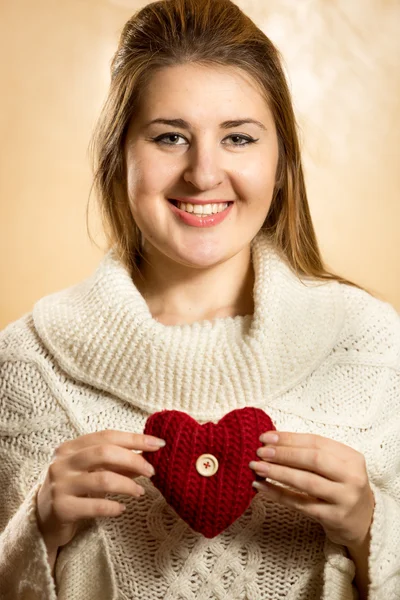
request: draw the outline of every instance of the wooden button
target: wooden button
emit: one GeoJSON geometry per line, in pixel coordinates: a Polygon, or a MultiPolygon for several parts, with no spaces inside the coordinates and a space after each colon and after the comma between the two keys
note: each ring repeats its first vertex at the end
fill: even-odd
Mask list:
{"type": "Polygon", "coordinates": [[[219,466],[217,458],[211,454],[203,454],[197,459],[196,464],[196,469],[200,475],[207,477],[214,475],[218,470],[219,466]]]}

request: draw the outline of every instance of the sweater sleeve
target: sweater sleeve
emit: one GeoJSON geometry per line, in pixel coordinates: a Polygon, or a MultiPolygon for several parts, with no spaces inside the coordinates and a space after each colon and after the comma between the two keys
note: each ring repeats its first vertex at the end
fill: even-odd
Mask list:
{"type": "MultiPolygon", "coordinates": [[[[387,385],[383,385],[380,413],[377,417],[377,425],[371,431],[371,439],[364,452],[371,486],[375,499],[375,508],[370,532],[371,538],[368,566],[370,583],[368,596],[368,600],[397,600],[400,596],[400,412],[400,369],[392,369],[387,385]]],[[[339,560],[336,552],[336,559],[341,563],[340,570],[346,570],[349,583],[353,577],[354,569],[344,569],[345,562],[353,564],[349,559],[343,557],[339,560]]]]}
{"type": "Polygon", "coordinates": [[[47,558],[47,550],[36,521],[36,501],[37,493],[45,476],[52,452],[63,437],[67,437],[73,433],[65,420],[38,368],[30,362],[16,359],[0,347],[0,599],[5,600],[57,600],[56,587],[47,558]]]}
{"type": "Polygon", "coordinates": [[[386,390],[386,400],[382,407],[382,413],[386,413],[386,424],[381,426],[379,434],[375,439],[368,452],[367,459],[371,484],[375,498],[375,507],[373,521],[371,529],[371,539],[369,563],[370,585],[370,595],[369,600],[388,600],[400,598],[400,368],[393,373],[390,385],[386,390]],[[390,411],[385,410],[384,404],[390,404],[390,411]]]}
{"type": "MultiPolygon", "coordinates": [[[[358,448],[365,456],[370,483],[375,499],[374,513],[370,531],[371,537],[368,567],[370,582],[368,600],[396,600],[400,598],[400,322],[399,315],[390,309],[390,319],[381,321],[376,337],[376,344],[381,353],[363,357],[367,364],[381,365],[381,373],[377,387],[379,396],[374,396],[372,406],[362,408],[369,413],[370,426],[365,431],[366,444],[358,448]]],[[[327,540],[325,546],[326,561],[324,579],[325,579],[324,600],[351,600],[358,597],[354,584],[355,568],[344,547],[332,543],[327,540]]]]}
{"type": "MultiPolygon", "coordinates": [[[[3,469],[0,476],[2,484],[0,495],[1,510],[0,522],[2,530],[0,537],[0,597],[5,600],[57,600],[55,584],[47,558],[47,552],[45,544],[37,526],[36,515],[36,495],[41,483],[36,484],[23,499],[21,495],[15,496],[15,485],[3,486],[4,476],[3,469]],[[20,504],[13,516],[9,519],[10,510],[19,500],[20,504]],[[12,500],[7,496],[13,495],[12,500]]],[[[1,456],[0,461],[5,462],[5,457],[1,456]]],[[[8,457],[8,465],[12,466],[8,457]]]]}

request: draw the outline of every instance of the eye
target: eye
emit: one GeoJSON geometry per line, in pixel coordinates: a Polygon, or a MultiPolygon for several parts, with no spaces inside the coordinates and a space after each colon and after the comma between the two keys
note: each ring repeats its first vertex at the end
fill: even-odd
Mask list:
{"type": "Polygon", "coordinates": [[[250,136],[246,136],[241,134],[232,134],[226,138],[225,139],[239,140],[242,143],[233,143],[234,146],[246,146],[250,144],[254,143],[258,141],[258,139],[251,138],[250,136]]]}
{"type": "Polygon", "coordinates": [[[154,138],[151,139],[156,143],[164,145],[169,145],[173,146],[184,145],[182,144],[178,144],[173,142],[169,142],[165,140],[168,138],[180,138],[184,140],[186,139],[180,134],[174,133],[169,133],[165,134],[162,134],[154,138]]]}
{"type": "MultiPolygon", "coordinates": [[[[162,134],[154,138],[151,138],[154,142],[161,145],[165,145],[176,146],[183,145],[188,142],[185,137],[180,134],[176,133],[165,133],[167,134],[162,134]],[[185,140],[184,142],[179,144],[175,142],[179,139],[185,140]],[[169,139],[171,141],[166,141],[169,139]]],[[[258,140],[242,134],[232,134],[223,139],[225,140],[229,139],[233,140],[233,146],[246,146],[253,143],[256,143],[258,140]]]]}

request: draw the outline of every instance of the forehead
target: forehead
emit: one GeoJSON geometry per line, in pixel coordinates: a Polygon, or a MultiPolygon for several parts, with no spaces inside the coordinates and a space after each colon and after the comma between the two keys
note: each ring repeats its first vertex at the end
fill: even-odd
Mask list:
{"type": "Polygon", "coordinates": [[[227,118],[253,117],[268,122],[272,121],[272,115],[258,83],[246,72],[236,67],[224,66],[207,66],[195,64],[184,64],[164,68],[157,71],[151,76],[143,92],[141,103],[137,117],[141,119],[151,119],[161,115],[167,117],[178,116],[189,121],[194,125],[204,119],[220,122],[227,118]]]}

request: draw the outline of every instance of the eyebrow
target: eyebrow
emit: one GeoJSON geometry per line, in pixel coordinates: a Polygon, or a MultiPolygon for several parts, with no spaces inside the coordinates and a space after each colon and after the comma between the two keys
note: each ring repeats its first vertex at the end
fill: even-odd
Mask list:
{"type": "MultiPolygon", "coordinates": [[[[145,124],[143,128],[146,128],[153,124],[158,123],[166,125],[183,129],[190,129],[190,124],[186,121],[182,119],[173,119],[157,118],[145,124]]],[[[259,121],[249,118],[244,119],[230,120],[221,123],[220,127],[224,129],[229,129],[238,127],[244,124],[254,124],[266,131],[266,127],[259,121]]]]}

